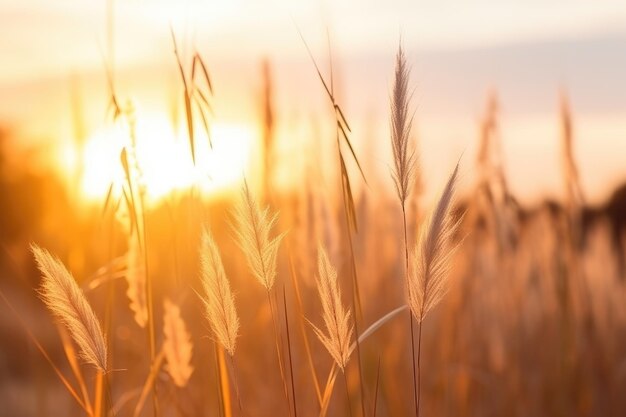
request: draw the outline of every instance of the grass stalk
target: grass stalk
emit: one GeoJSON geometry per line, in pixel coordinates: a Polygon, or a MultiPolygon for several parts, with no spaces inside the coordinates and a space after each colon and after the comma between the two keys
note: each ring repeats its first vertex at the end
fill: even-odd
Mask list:
{"type": "Polygon", "coordinates": [[[295,384],[292,359],[291,344],[289,327],[288,314],[286,299],[286,291],[283,285],[283,303],[285,315],[285,321],[288,352],[289,365],[291,385],[293,404],[294,417],[297,417],[297,404],[295,388],[295,384]]]}
{"type": "MultiPolygon", "coordinates": [[[[355,317],[354,322],[356,334],[358,334],[358,318],[363,316],[362,309],[352,237],[352,229],[356,232],[358,228],[357,224],[356,213],[350,180],[344,158],[341,149],[341,138],[343,138],[345,143],[349,149],[353,159],[357,166],[362,177],[366,183],[365,176],[348,135],[351,130],[349,125],[341,108],[337,102],[334,92],[332,61],[332,54],[330,54],[330,38],[329,42],[330,68],[330,87],[322,75],[318,65],[312,53],[301,32],[297,30],[315,68],[321,82],[333,107],[335,119],[337,150],[341,175],[342,194],[344,213],[347,226],[348,238],[352,268],[352,280],[353,308],[355,311],[355,317]]],[[[362,415],[366,417],[364,398],[365,398],[362,378],[361,357],[359,343],[357,338],[357,355],[360,387],[362,415]]]]}
{"type": "Polygon", "coordinates": [[[105,396],[103,380],[103,375],[101,372],[97,372],[95,381],[94,386],[94,417],[106,417],[104,413],[104,400],[105,396]]]}
{"type": "Polygon", "coordinates": [[[273,327],[275,343],[275,347],[281,379],[283,387],[284,395],[287,402],[287,407],[291,416],[291,409],[288,392],[284,367],[284,363],[281,352],[280,348],[279,335],[277,319],[276,320],[277,313],[277,309],[272,301],[270,290],[266,290],[268,303],[270,307],[273,327]]]}
{"type": "Polygon", "coordinates": [[[350,417],[353,417],[353,414],[351,402],[348,382],[347,377],[345,370],[342,371],[345,386],[347,403],[348,405],[349,413],[350,417]]]}
{"type": "Polygon", "coordinates": [[[225,397],[230,394],[224,391],[222,385],[223,372],[222,370],[220,352],[218,344],[214,342],[214,352],[215,368],[216,384],[218,396],[218,401],[219,413],[220,417],[225,417],[225,413],[226,403],[230,401],[225,397]]]}
{"type": "Polygon", "coordinates": [[[149,394],[154,384],[163,362],[165,358],[165,353],[162,349],[156,358],[155,362],[152,363],[150,371],[142,389],[140,397],[138,401],[134,410],[133,417],[139,417],[149,394]]]}
{"type": "Polygon", "coordinates": [[[292,255],[290,250],[289,259],[292,282],[293,283],[296,296],[296,305],[298,310],[298,314],[300,326],[299,326],[304,344],[308,363],[310,370],[318,401],[318,404],[321,408],[322,402],[322,395],[318,378],[313,361],[310,345],[305,329],[304,314],[302,299],[293,261],[292,255]]]}
{"type": "Polygon", "coordinates": [[[91,402],[84,378],[79,363],[77,354],[71,341],[71,337],[63,327],[57,325],[57,329],[61,338],[62,343],[66,357],[79,386],[83,400],[90,410],[91,408],[91,402]]]}
{"type": "MultiPolygon", "coordinates": [[[[411,351],[413,383],[413,398],[415,410],[415,415],[419,417],[419,386],[418,382],[419,378],[419,358],[418,362],[416,370],[415,349],[414,324],[413,314],[409,311],[410,323],[411,351]]],[[[403,226],[404,232],[405,259],[406,285],[408,285],[409,263],[409,254],[408,243],[407,224],[405,204],[402,203],[403,226]]],[[[420,339],[421,337],[421,325],[420,327],[420,339]]]]}
{"type": "Polygon", "coordinates": [[[229,362],[231,366],[232,376],[233,376],[232,381],[234,387],[238,405],[239,415],[241,417],[243,417],[244,414],[239,385],[238,379],[236,362],[234,356],[235,355],[229,355],[229,362]]]}
{"type": "Polygon", "coordinates": [[[416,401],[416,412],[418,417],[419,417],[420,413],[420,404],[421,380],[420,364],[421,360],[421,341],[423,321],[419,323],[418,333],[417,356],[417,375],[416,390],[417,394],[416,401]]]}
{"type": "Polygon", "coordinates": [[[381,359],[380,355],[379,355],[377,367],[377,372],[375,388],[374,393],[372,416],[375,417],[377,412],[377,403],[379,390],[380,376],[380,371],[381,359]]]}
{"type": "MultiPolygon", "coordinates": [[[[142,222],[144,266],[147,308],[148,312],[148,323],[147,323],[150,360],[151,364],[155,363],[156,353],[154,319],[153,294],[152,281],[149,274],[148,247],[147,218],[145,208],[145,200],[144,193],[140,192],[140,207],[142,222]]],[[[152,384],[152,392],[153,414],[155,417],[159,415],[157,391],[156,384],[152,384]]]]}
{"type": "MultiPolygon", "coordinates": [[[[107,300],[105,304],[105,310],[104,327],[108,330],[108,334],[113,334],[113,309],[115,297],[115,282],[111,279],[107,286],[107,300]]],[[[108,239],[108,255],[109,259],[114,259],[114,228],[115,216],[112,210],[109,215],[108,230],[109,234],[108,239]]],[[[109,392],[108,396],[109,398],[109,408],[114,415],[113,402],[110,392],[111,388],[111,381],[107,378],[106,384],[103,384],[103,389],[106,388],[109,392]]],[[[108,338],[107,341],[108,347],[111,357],[112,357],[113,338],[108,338]]],[[[113,277],[113,270],[109,271],[109,276],[113,277]]]]}

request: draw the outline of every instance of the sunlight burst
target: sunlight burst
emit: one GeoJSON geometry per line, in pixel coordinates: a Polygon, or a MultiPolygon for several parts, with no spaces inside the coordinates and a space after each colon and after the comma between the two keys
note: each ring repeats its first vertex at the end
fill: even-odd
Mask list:
{"type": "MultiPolygon", "coordinates": [[[[248,164],[254,134],[252,130],[243,125],[214,124],[211,128],[213,148],[210,148],[206,136],[198,135],[196,139],[197,157],[196,166],[192,163],[188,141],[182,127],[177,135],[167,119],[158,117],[145,117],[137,120],[136,129],[136,154],[141,173],[141,180],[151,201],[158,200],[177,190],[184,190],[195,186],[206,195],[228,188],[240,180],[248,164]]],[[[85,146],[83,154],[83,174],[81,191],[88,200],[102,199],[106,194],[111,183],[121,184],[124,180],[124,174],[120,161],[120,153],[123,147],[131,145],[127,127],[117,124],[101,130],[92,135],[85,146]]]]}

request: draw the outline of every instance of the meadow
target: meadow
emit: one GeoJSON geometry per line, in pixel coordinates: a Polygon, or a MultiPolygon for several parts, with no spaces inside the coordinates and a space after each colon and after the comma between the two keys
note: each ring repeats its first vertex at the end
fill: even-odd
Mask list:
{"type": "MultiPolygon", "coordinates": [[[[150,199],[151,178],[141,156],[152,149],[137,142],[142,114],[116,85],[113,68],[107,68],[109,98],[106,120],[123,134],[112,163],[118,171],[94,205],[80,202],[75,186],[47,174],[20,172],[6,151],[1,165],[2,243],[0,294],[0,416],[352,416],[622,416],[626,411],[626,284],[625,240],[626,196],[618,189],[604,205],[587,205],[575,156],[575,119],[564,91],[553,123],[559,127],[564,199],[527,207],[520,205],[508,186],[496,92],[490,93],[477,130],[477,153],[458,153],[432,198],[424,198],[424,186],[429,178],[414,128],[416,76],[399,45],[395,60],[389,63],[391,85],[387,97],[389,134],[374,141],[390,151],[386,179],[362,166],[350,117],[337,97],[333,71],[321,67],[311,51],[312,84],[317,85],[327,101],[330,131],[315,137],[319,149],[302,149],[296,157],[306,175],[292,187],[276,186],[286,171],[275,141],[277,113],[273,101],[271,64],[262,65],[263,89],[258,111],[261,129],[257,155],[260,163],[220,193],[208,194],[196,183],[160,191],[158,199],[150,199]],[[459,192],[459,183],[470,170],[476,180],[459,192]]],[[[211,163],[211,126],[216,123],[210,59],[197,53],[180,53],[172,32],[179,96],[173,101],[181,122],[186,168],[211,163]]],[[[180,161],[156,168],[175,178],[180,161]]],[[[4,148],[10,145],[11,131],[2,132],[4,148]]]]}

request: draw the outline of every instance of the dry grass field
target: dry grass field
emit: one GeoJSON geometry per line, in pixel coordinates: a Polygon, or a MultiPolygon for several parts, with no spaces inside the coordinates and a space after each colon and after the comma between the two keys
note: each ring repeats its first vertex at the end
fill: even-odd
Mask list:
{"type": "MultiPolygon", "coordinates": [[[[161,148],[142,127],[145,114],[126,88],[119,86],[111,57],[106,54],[101,72],[106,75],[105,127],[116,131],[106,149],[90,147],[79,101],[73,102],[71,123],[76,139],[71,146],[80,163],[66,176],[33,163],[47,153],[46,147],[31,155],[14,151],[22,135],[9,125],[0,134],[0,416],[205,416],[236,417],[563,416],[626,416],[626,188],[614,189],[604,203],[590,204],[585,195],[577,150],[576,114],[564,88],[553,118],[561,163],[557,170],[563,187],[559,196],[533,205],[520,203],[511,187],[503,150],[505,136],[496,89],[489,94],[476,127],[473,149],[447,152],[451,159],[436,162],[420,148],[425,138],[418,136],[420,76],[401,39],[387,64],[389,89],[375,100],[384,102],[385,135],[366,140],[342,100],[340,72],[295,29],[291,34],[308,60],[307,87],[300,96],[316,88],[326,107],[311,123],[304,139],[295,134],[288,147],[277,139],[281,110],[275,103],[275,87],[281,83],[268,59],[260,67],[261,88],[249,93],[255,97],[258,130],[254,146],[246,148],[241,130],[219,130],[219,78],[212,76],[211,57],[190,48],[171,27],[170,50],[164,52],[176,70],[170,109],[180,132],[172,148],[161,148]],[[445,175],[435,182],[426,166],[436,165],[445,175]],[[375,153],[384,169],[372,169],[366,158],[375,153]],[[245,153],[256,162],[241,165],[238,158],[245,153]]],[[[526,160],[529,170],[543,169],[526,160]]]]}

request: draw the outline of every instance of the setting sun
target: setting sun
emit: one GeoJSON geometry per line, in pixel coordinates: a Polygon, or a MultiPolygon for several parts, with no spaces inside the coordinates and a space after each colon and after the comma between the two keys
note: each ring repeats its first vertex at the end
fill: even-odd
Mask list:
{"type": "MultiPolygon", "coordinates": [[[[205,195],[235,184],[243,175],[249,162],[250,152],[254,137],[253,131],[245,126],[224,124],[216,124],[211,127],[212,149],[205,135],[196,136],[197,159],[194,167],[187,142],[182,131],[177,134],[165,117],[149,116],[136,119],[136,157],[141,173],[141,180],[146,189],[149,199],[158,200],[173,191],[188,189],[196,185],[205,195]]],[[[85,145],[83,153],[83,175],[81,191],[88,200],[100,199],[105,196],[112,182],[119,184],[124,180],[124,173],[120,161],[120,151],[130,145],[128,127],[120,124],[115,124],[96,132],[91,136],[85,145]]]]}
{"type": "Polygon", "coordinates": [[[0,154],[0,416],[135,417],[211,416],[228,417],[507,417],[511,416],[626,417],[626,65],[626,0],[470,1],[268,1],[0,0],[0,154]]]}

